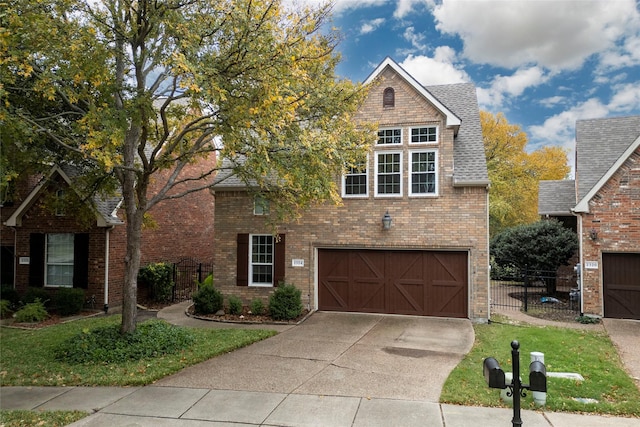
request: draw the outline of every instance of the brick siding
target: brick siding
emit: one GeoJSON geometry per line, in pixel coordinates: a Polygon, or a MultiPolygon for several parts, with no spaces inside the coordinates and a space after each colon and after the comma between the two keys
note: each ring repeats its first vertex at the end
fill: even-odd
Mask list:
{"type": "Polygon", "coordinates": [[[597,261],[599,269],[583,269],[583,295],[584,313],[604,316],[603,299],[602,270],[602,253],[611,252],[640,252],[640,150],[636,149],[633,153],[589,202],[589,214],[582,214],[582,240],[583,260],[588,261],[597,261]],[[592,230],[597,233],[597,239],[593,240],[590,236],[592,230]]]}

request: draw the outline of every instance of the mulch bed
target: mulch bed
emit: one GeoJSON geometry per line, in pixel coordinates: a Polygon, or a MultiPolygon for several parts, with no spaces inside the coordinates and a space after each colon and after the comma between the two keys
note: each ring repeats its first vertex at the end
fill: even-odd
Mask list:
{"type": "Polygon", "coordinates": [[[294,319],[287,321],[281,321],[273,319],[271,316],[265,314],[261,315],[254,314],[250,312],[249,308],[245,307],[242,314],[235,315],[227,313],[222,314],[195,314],[194,306],[192,304],[187,311],[188,315],[200,319],[213,321],[233,323],[256,324],[296,324],[303,320],[309,313],[309,310],[304,309],[301,314],[301,315],[294,319]]]}

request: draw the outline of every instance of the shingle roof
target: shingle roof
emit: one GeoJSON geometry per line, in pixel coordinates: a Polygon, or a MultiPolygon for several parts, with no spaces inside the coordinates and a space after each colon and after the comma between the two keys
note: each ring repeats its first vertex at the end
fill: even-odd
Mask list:
{"type": "Polygon", "coordinates": [[[629,147],[640,137],[640,116],[631,116],[627,117],[583,120],[576,121],[576,173],[578,201],[583,199],[612,167],[629,147]]]}
{"type": "Polygon", "coordinates": [[[429,86],[425,88],[457,115],[462,121],[454,141],[454,185],[489,185],[484,147],[475,86],[469,83],[434,86],[429,86]]]}
{"type": "Polygon", "coordinates": [[[538,213],[541,215],[560,216],[572,214],[571,209],[576,205],[575,186],[575,180],[548,180],[539,182],[538,213]]]}

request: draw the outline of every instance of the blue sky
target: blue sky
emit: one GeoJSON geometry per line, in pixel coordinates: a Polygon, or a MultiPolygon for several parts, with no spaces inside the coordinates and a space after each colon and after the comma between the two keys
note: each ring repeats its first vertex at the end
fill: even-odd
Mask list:
{"type": "MultiPolygon", "coordinates": [[[[358,0],[334,0],[333,25],[340,29],[343,39],[338,48],[343,57],[337,73],[354,81],[363,81],[386,56],[390,56],[423,85],[471,82],[476,85],[480,108],[494,113],[503,112],[510,123],[520,125],[529,136],[529,151],[544,145],[554,145],[566,148],[572,167],[576,120],[580,119],[640,115],[640,5],[634,0],[358,0]]],[[[314,5],[322,0],[296,0],[314,5]]]]}

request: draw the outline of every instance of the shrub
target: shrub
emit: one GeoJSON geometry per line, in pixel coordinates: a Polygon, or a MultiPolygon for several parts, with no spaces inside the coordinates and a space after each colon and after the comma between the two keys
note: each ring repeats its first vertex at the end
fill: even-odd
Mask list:
{"type": "Polygon", "coordinates": [[[150,264],[140,269],[137,279],[147,284],[151,289],[151,298],[157,302],[167,302],[172,300],[174,283],[172,279],[173,271],[171,264],[162,262],[150,264]]]}
{"type": "Polygon", "coordinates": [[[177,352],[187,348],[195,342],[195,337],[188,329],[177,327],[160,320],[154,320],[140,323],[132,334],[120,334],[120,325],[111,325],[91,330],[85,330],[61,343],[54,351],[54,358],[69,363],[81,364],[86,363],[118,363],[133,360],[158,357],[163,355],[177,352]]]}
{"type": "Polygon", "coordinates": [[[264,313],[265,309],[264,304],[262,300],[258,298],[256,298],[251,301],[250,308],[251,312],[256,315],[261,315],[264,313]]]}
{"type": "Polygon", "coordinates": [[[229,296],[228,303],[229,313],[233,315],[237,315],[242,314],[243,306],[242,302],[240,298],[234,295],[230,295],[232,296],[229,296]]]}
{"type": "Polygon", "coordinates": [[[10,301],[8,300],[4,299],[0,300],[0,318],[4,319],[9,317],[12,311],[11,309],[12,305],[10,301]]]}
{"type": "Polygon", "coordinates": [[[10,286],[5,285],[0,288],[0,299],[9,301],[9,303],[13,306],[17,305],[20,299],[19,294],[12,286],[10,286]]]}
{"type": "Polygon", "coordinates": [[[192,295],[194,303],[195,314],[214,314],[223,308],[223,296],[220,291],[215,288],[212,284],[201,284],[197,292],[192,295]]]}
{"type": "Polygon", "coordinates": [[[29,287],[21,299],[22,304],[27,304],[32,303],[38,300],[43,303],[43,305],[48,309],[51,305],[51,295],[45,289],[37,287],[29,287]]]}
{"type": "Polygon", "coordinates": [[[48,316],[47,309],[46,311],[44,304],[40,300],[36,298],[34,302],[27,303],[20,309],[15,313],[15,318],[16,322],[22,323],[33,322],[40,322],[45,320],[48,316]]]}
{"type": "Polygon", "coordinates": [[[301,291],[291,284],[281,284],[269,298],[269,312],[272,318],[276,320],[287,320],[296,318],[302,313],[303,307],[301,299],[301,291]]]}
{"type": "Polygon", "coordinates": [[[490,243],[490,252],[496,264],[502,267],[512,266],[521,269],[527,267],[534,270],[548,270],[555,271],[560,265],[566,265],[578,248],[578,241],[576,233],[566,228],[558,220],[542,220],[535,223],[517,226],[506,230],[494,237],[490,243]]]}
{"type": "Polygon", "coordinates": [[[62,316],[67,316],[77,314],[82,310],[85,298],[84,290],[75,288],[60,288],[55,295],[55,306],[58,313],[62,316]]]}

